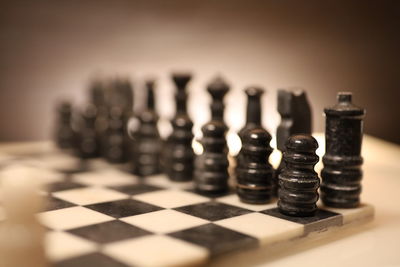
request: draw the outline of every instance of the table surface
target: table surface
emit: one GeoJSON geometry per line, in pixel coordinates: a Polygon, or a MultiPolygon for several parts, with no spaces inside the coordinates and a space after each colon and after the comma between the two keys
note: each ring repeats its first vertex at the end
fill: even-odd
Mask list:
{"type": "MultiPolygon", "coordinates": [[[[307,243],[295,244],[289,249],[273,251],[269,250],[267,254],[263,249],[241,252],[234,254],[226,255],[211,262],[209,266],[232,266],[233,262],[237,266],[300,266],[330,266],[400,266],[400,163],[400,146],[369,136],[365,136],[362,153],[364,158],[363,172],[364,170],[362,201],[375,205],[375,217],[373,221],[354,230],[346,231],[328,239],[314,240],[307,243]]],[[[0,152],[24,153],[27,147],[34,149],[38,147],[43,147],[43,142],[39,143],[0,143],[0,152]]],[[[323,138],[322,134],[315,134],[320,146],[319,153],[324,153],[323,138]]],[[[320,163],[315,169],[321,169],[320,163]]]]}

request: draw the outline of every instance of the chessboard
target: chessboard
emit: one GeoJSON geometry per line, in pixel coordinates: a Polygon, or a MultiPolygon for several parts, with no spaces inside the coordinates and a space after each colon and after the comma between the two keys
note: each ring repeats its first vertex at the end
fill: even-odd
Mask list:
{"type": "MultiPolygon", "coordinates": [[[[16,154],[0,154],[0,175],[29,175],[34,179],[40,180],[46,186],[39,194],[45,196],[45,208],[36,216],[46,229],[46,253],[53,266],[62,267],[75,266],[156,266],[197,265],[207,263],[214,257],[262,247],[266,249],[276,247],[289,248],[291,244],[301,242],[320,236],[324,238],[351,227],[355,227],[372,219],[375,211],[371,205],[363,204],[357,209],[334,209],[321,206],[314,217],[291,217],[280,214],[275,204],[251,205],[240,202],[234,191],[222,196],[208,197],[198,194],[194,191],[192,182],[172,182],[163,174],[142,178],[129,173],[125,165],[110,164],[102,159],[94,159],[83,161],[69,154],[53,149],[34,151],[24,154],[22,149],[16,154]]],[[[0,221],[7,218],[0,207],[0,221]]]]}

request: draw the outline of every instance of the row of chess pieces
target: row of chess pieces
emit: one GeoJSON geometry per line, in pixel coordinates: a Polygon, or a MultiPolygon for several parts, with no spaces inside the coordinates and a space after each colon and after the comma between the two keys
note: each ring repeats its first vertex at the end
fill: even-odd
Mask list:
{"type": "MultiPolygon", "coordinates": [[[[75,117],[71,103],[62,103],[59,107],[56,140],[59,147],[72,150],[83,159],[103,157],[112,163],[130,162],[134,174],[144,177],[164,172],[172,181],[181,182],[194,180],[196,189],[200,193],[212,196],[220,195],[229,191],[228,181],[230,177],[226,135],[228,128],[224,120],[224,98],[231,87],[220,77],[216,77],[207,86],[207,90],[211,97],[211,120],[201,127],[202,134],[201,143],[203,150],[202,155],[195,155],[192,145],[193,137],[193,123],[187,112],[188,85],[192,77],[190,73],[172,73],[172,79],[176,87],[175,96],[176,112],[171,121],[173,131],[164,141],[160,136],[157,124],[159,117],[155,108],[154,80],[146,81],[147,100],[145,108],[138,114],[133,114],[133,87],[128,80],[114,80],[107,83],[95,82],[90,88],[90,101],[75,117]]],[[[278,90],[278,111],[281,116],[281,122],[277,129],[277,148],[284,154],[279,166],[275,171],[269,162],[271,136],[261,123],[261,97],[264,90],[258,87],[250,87],[245,89],[247,97],[246,124],[238,133],[243,146],[235,159],[234,175],[236,179],[236,191],[242,202],[255,204],[268,203],[278,196],[278,207],[283,214],[294,216],[312,216],[317,210],[316,204],[320,193],[323,205],[340,208],[353,208],[358,206],[360,201],[362,170],[361,146],[363,131],[362,127],[365,110],[352,104],[352,93],[345,92],[339,93],[337,104],[324,110],[326,118],[326,152],[323,158],[324,167],[321,173],[322,183],[313,168],[319,159],[315,152],[318,146],[317,142],[312,136],[311,110],[305,91],[278,90]]]]}

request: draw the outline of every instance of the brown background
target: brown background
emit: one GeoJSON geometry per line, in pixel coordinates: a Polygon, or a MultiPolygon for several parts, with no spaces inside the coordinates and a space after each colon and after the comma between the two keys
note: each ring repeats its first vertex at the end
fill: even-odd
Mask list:
{"type": "Polygon", "coordinates": [[[186,69],[193,71],[195,78],[191,84],[190,112],[196,123],[196,132],[208,116],[208,97],[204,91],[205,84],[217,73],[221,74],[232,84],[232,91],[227,99],[228,111],[227,120],[234,130],[240,128],[244,119],[244,97],[242,91],[245,86],[255,84],[264,86],[269,91],[263,101],[265,124],[273,133],[280,119],[276,111],[276,90],[281,87],[300,86],[307,90],[313,108],[315,131],[322,131],[324,126],[323,107],[334,104],[337,91],[353,91],[355,103],[367,108],[365,132],[400,144],[399,117],[400,81],[400,31],[400,1],[227,1],[178,1],[174,0],[160,1],[85,1],[81,0],[53,1],[18,1],[0,2],[0,141],[34,140],[50,138],[54,115],[54,106],[57,100],[65,96],[69,97],[78,104],[84,101],[87,84],[94,76],[107,77],[119,74],[135,79],[137,91],[141,90],[141,81],[150,74],[159,77],[158,106],[162,116],[168,118],[173,113],[172,87],[168,75],[171,70],[186,69]]]}

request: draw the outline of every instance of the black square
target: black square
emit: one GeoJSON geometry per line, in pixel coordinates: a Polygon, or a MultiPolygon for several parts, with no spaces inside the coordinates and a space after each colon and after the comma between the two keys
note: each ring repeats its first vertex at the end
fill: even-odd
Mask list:
{"type": "Polygon", "coordinates": [[[114,201],[88,205],[85,207],[113,217],[118,218],[136,215],[150,212],[157,211],[163,209],[157,206],[136,200],[130,199],[123,199],[125,200],[114,201]]]}
{"type": "Polygon", "coordinates": [[[52,266],[57,267],[76,267],[85,266],[90,267],[94,266],[99,267],[128,267],[128,265],[123,264],[117,261],[110,257],[100,253],[90,253],[92,254],[88,254],[68,259],[58,262],[52,264],[52,266]]]}
{"type": "Polygon", "coordinates": [[[127,185],[110,187],[113,189],[120,192],[130,195],[135,195],[144,193],[151,192],[159,190],[166,189],[160,187],[144,184],[140,183],[142,184],[127,185]]]}
{"type": "Polygon", "coordinates": [[[146,235],[152,234],[152,233],[140,228],[126,223],[121,221],[116,220],[97,224],[91,225],[70,230],[68,232],[81,237],[88,239],[97,243],[105,244],[106,243],[123,240],[125,239],[139,237],[146,235]]]}
{"type": "Polygon", "coordinates": [[[233,217],[245,214],[252,212],[252,211],[238,207],[233,206],[213,201],[206,202],[177,208],[175,210],[197,217],[211,221],[215,221],[219,220],[233,217]]]}
{"type": "Polygon", "coordinates": [[[322,209],[318,209],[314,216],[304,217],[298,217],[285,215],[281,213],[278,208],[269,209],[260,212],[272,216],[282,219],[305,225],[304,233],[307,234],[311,232],[318,231],[334,226],[339,226],[343,225],[343,216],[340,214],[322,209]]]}
{"type": "Polygon", "coordinates": [[[168,235],[176,238],[205,247],[210,251],[211,255],[216,255],[228,252],[235,250],[240,249],[256,246],[258,245],[258,240],[252,237],[229,229],[211,223],[177,232],[175,232],[168,235]]]}
{"type": "Polygon", "coordinates": [[[62,181],[60,182],[54,182],[46,185],[46,188],[45,188],[47,192],[55,192],[67,190],[81,188],[86,186],[84,185],[70,181],[62,181]]]}
{"type": "Polygon", "coordinates": [[[54,197],[53,196],[49,196],[45,201],[45,204],[43,208],[43,211],[48,211],[60,209],[72,207],[77,205],[74,204],[54,197]]]}

